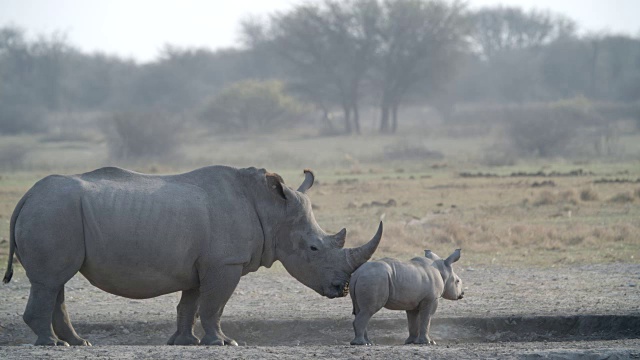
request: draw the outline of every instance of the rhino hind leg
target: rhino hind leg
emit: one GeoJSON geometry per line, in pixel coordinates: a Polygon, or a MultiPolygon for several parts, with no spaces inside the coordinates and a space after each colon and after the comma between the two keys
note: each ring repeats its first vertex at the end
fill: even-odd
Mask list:
{"type": "Polygon", "coordinates": [[[60,290],[59,288],[53,289],[37,284],[32,283],[29,297],[23,317],[23,319],[37,336],[36,345],[65,346],[70,346],[67,342],[60,340],[54,332],[52,324],[52,320],[57,297],[60,290]]]}
{"type": "Polygon", "coordinates": [[[367,327],[370,320],[373,315],[373,313],[366,311],[361,310],[359,313],[357,313],[353,322],[353,326],[355,335],[354,339],[349,343],[352,345],[373,345],[368,338],[367,327]]]}
{"type": "Polygon", "coordinates": [[[416,344],[429,345],[436,345],[436,342],[431,339],[429,335],[431,318],[435,314],[438,304],[438,300],[434,300],[421,305],[419,311],[418,319],[419,325],[419,335],[417,339],[414,343],[416,344]]]}
{"type": "Polygon", "coordinates": [[[413,310],[408,310],[406,311],[408,323],[409,337],[405,340],[405,344],[413,344],[417,341],[419,334],[419,312],[418,308],[413,310]]]}
{"type": "Polygon", "coordinates": [[[62,340],[71,345],[87,346],[91,346],[90,342],[79,337],[72,325],[65,304],[64,285],[58,293],[53,313],[53,328],[57,336],[62,340]]]}
{"type": "Polygon", "coordinates": [[[196,345],[200,344],[200,339],[196,337],[193,330],[196,320],[196,315],[198,311],[198,302],[200,294],[199,289],[184,290],[177,308],[177,329],[176,331],[167,342],[168,345],[196,345]]]}

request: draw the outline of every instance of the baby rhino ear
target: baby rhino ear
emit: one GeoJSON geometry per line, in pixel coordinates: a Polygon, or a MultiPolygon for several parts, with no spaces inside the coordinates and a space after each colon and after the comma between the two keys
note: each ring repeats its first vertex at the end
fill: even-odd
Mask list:
{"type": "Polygon", "coordinates": [[[425,250],[425,257],[435,261],[440,259],[440,257],[436,254],[434,253],[430,250],[425,250]]]}
{"type": "Polygon", "coordinates": [[[460,258],[461,253],[461,249],[457,249],[445,260],[445,264],[449,266],[454,263],[458,261],[460,258]]]}

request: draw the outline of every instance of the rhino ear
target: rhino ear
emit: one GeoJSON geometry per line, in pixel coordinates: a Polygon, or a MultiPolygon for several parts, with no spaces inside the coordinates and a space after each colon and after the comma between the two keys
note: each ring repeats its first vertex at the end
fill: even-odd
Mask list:
{"type": "Polygon", "coordinates": [[[454,263],[458,261],[460,258],[461,253],[461,249],[457,249],[445,260],[445,264],[449,266],[454,263]]]}
{"type": "Polygon", "coordinates": [[[436,254],[434,253],[430,250],[425,250],[425,257],[435,261],[435,260],[439,260],[441,258],[436,254]]]}
{"type": "Polygon", "coordinates": [[[284,187],[283,180],[281,176],[277,174],[273,173],[268,173],[264,176],[266,176],[267,185],[270,191],[285,200],[286,198],[283,187],[284,187]]]}
{"type": "Polygon", "coordinates": [[[302,193],[304,193],[313,185],[314,181],[314,174],[312,170],[308,169],[304,169],[305,181],[299,186],[300,187],[296,190],[302,193]]]}

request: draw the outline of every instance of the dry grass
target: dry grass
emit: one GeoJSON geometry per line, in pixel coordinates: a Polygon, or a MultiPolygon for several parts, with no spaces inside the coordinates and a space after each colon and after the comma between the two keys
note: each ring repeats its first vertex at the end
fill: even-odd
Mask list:
{"type": "MultiPolygon", "coordinates": [[[[142,163],[133,170],[156,173],[173,173],[208,164],[222,164],[265,167],[282,175],[289,186],[296,187],[303,180],[302,169],[308,167],[315,169],[318,182],[309,192],[318,222],[326,231],[336,232],[345,226],[348,230],[347,247],[365,243],[374,233],[380,218],[384,218],[385,228],[384,236],[376,257],[390,256],[404,258],[421,255],[427,247],[442,256],[462,246],[466,266],[491,263],[517,266],[521,264],[552,266],[568,263],[637,262],[640,246],[637,236],[640,232],[640,206],[630,206],[640,195],[637,183],[592,183],[605,176],[635,179],[640,178],[640,168],[636,162],[623,163],[599,162],[580,164],[580,168],[597,175],[552,178],[556,186],[551,190],[530,187],[537,178],[503,176],[518,171],[534,173],[541,169],[565,173],[578,167],[568,162],[526,163],[515,167],[479,168],[476,161],[487,140],[428,138],[429,149],[444,153],[444,161],[384,160],[384,146],[397,144],[397,138],[376,136],[319,138],[299,136],[273,138],[215,137],[201,135],[185,146],[185,161],[177,165],[169,165],[165,162],[142,163]],[[457,175],[463,171],[499,173],[503,177],[487,178],[462,178],[457,175]],[[598,201],[598,199],[617,199],[612,201],[598,201]]],[[[34,182],[50,173],[77,173],[108,164],[106,144],[47,142],[31,147],[21,167],[23,172],[0,171],[0,262],[7,253],[8,221],[17,201],[34,182]]]]}

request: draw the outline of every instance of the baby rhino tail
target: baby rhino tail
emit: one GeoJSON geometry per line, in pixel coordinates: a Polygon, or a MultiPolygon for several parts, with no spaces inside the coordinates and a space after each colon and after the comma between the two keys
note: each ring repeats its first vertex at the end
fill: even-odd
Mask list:
{"type": "Polygon", "coordinates": [[[353,309],[352,310],[352,314],[354,315],[358,314],[360,310],[357,304],[356,296],[357,276],[352,276],[352,278],[350,282],[349,293],[350,291],[350,296],[352,300],[353,309]]]}

